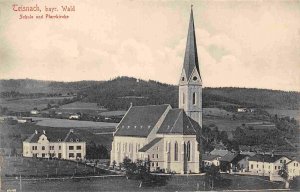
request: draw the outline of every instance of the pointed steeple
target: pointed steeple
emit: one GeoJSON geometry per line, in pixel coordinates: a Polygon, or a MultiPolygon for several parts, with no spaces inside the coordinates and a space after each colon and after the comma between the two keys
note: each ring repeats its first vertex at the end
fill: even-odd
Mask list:
{"type": "Polygon", "coordinates": [[[196,40],[194,24],[193,11],[192,5],[191,4],[191,9],[189,25],[187,40],[185,53],[184,60],[183,68],[186,74],[186,78],[189,79],[195,67],[199,74],[200,77],[200,72],[199,68],[197,50],[196,40]]]}

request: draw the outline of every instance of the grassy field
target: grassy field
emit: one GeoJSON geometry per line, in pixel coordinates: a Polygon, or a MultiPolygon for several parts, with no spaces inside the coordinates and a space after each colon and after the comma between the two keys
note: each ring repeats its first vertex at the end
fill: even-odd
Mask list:
{"type": "Polygon", "coordinates": [[[233,113],[231,112],[229,112],[223,109],[215,108],[203,108],[203,115],[206,116],[210,116],[225,117],[231,117],[233,113]]]}
{"type": "Polygon", "coordinates": [[[37,117],[33,117],[33,121],[34,120],[38,122],[36,124],[40,126],[55,127],[77,128],[83,127],[100,128],[112,128],[116,127],[117,123],[100,122],[86,121],[71,120],[65,119],[44,118],[37,117]]]}
{"type": "Polygon", "coordinates": [[[63,100],[64,99],[72,99],[72,97],[40,97],[42,98],[38,98],[28,99],[30,98],[22,99],[10,99],[12,100],[6,99],[0,99],[0,105],[3,107],[7,107],[9,111],[22,112],[33,110],[35,108],[39,109],[40,110],[46,108],[48,103],[58,103],[58,102],[63,100]]]}
{"type": "MultiPolygon", "coordinates": [[[[172,176],[165,186],[157,187],[145,187],[139,188],[139,181],[132,180],[128,180],[124,177],[110,178],[112,177],[104,178],[80,179],[59,180],[37,181],[22,181],[22,190],[25,191],[196,191],[196,190],[200,191],[209,190],[208,186],[204,186],[204,176],[178,176],[172,176]]],[[[268,181],[263,178],[254,176],[241,176],[223,175],[223,177],[229,180],[228,186],[224,186],[214,188],[214,190],[251,190],[258,189],[262,190],[267,189],[274,189],[283,188],[283,183],[277,183],[268,181]]],[[[4,189],[13,189],[11,188],[19,189],[19,180],[13,180],[11,181],[4,181],[3,183],[5,187],[4,189]]]]}
{"type": "Polygon", "coordinates": [[[30,158],[18,157],[3,157],[4,159],[1,169],[1,177],[13,177],[17,176],[22,175],[23,178],[30,177],[48,177],[67,176],[71,176],[94,175],[98,175],[113,174],[113,173],[97,168],[95,168],[71,161],[61,160],[54,160],[30,158]]]}
{"type": "Polygon", "coordinates": [[[294,118],[299,121],[300,121],[300,110],[291,110],[275,109],[266,109],[267,112],[273,115],[277,114],[279,117],[283,117],[288,116],[294,118]]]}
{"type": "Polygon", "coordinates": [[[79,113],[77,112],[84,113],[92,114],[96,115],[104,111],[106,111],[106,109],[102,107],[98,106],[97,107],[97,103],[88,103],[82,102],[76,101],[78,102],[75,102],[60,106],[58,110],[59,111],[65,113],[79,113]]]}

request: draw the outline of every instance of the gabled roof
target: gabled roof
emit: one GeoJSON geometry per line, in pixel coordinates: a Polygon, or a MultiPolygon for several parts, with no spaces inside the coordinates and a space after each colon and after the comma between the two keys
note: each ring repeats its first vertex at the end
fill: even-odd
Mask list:
{"type": "Polygon", "coordinates": [[[170,109],[164,120],[157,133],[160,134],[172,134],[191,135],[196,135],[196,131],[190,119],[186,114],[183,109],[170,109]]]}
{"type": "Polygon", "coordinates": [[[238,154],[230,152],[228,153],[224,156],[223,155],[220,159],[220,161],[231,162],[232,162],[235,157],[237,157],[238,154]]]}
{"type": "Polygon", "coordinates": [[[156,138],[154,139],[149,143],[144,146],[140,149],[139,148],[139,152],[146,152],[147,151],[162,139],[163,138],[156,138]]]}
{"type": "Polygon", "coordinates": [[[75,142],[76,141],[77,142],[82,141],[78,134],[75,134],[73,130],[70,130],[64,139],[64,142],[75,142]]]}
{"type": "Polygon", "coordinates": [[[82,141],[82,140],[79,135],[75,134],[72,130],[67,130],[67,129],[63,131],[48,131],[44,134],[43,131],[37,131],[34,133],[24,141],[26,142],[33,143],[37,143],[40,137],[40,136],[45,135],[46,136],[48,141],[51,142],[63,142],[82,141]]]}
{"type": "Polygon", "coordinates": [[[138,106],[134,106],[129,109],[117,127],[117,130],[114,135],[117,136],[130,136],[143,137],[147,137],[160,118],[162,117],[163,113],[171,106],[167,104],[163,105],[158,105],[138,106]]]}
{"type": "Polygon", "coordinates": [[[288,165],[292,163],[300,163],[296,160],[292,160],[285,165],[288,165]]]}
{"type": "Polygon", "coordinates": [[[189,79],[192,73],[195,67],[200,76],[200,73],[198,61],[197,49],[195,31],[194,25],[193,10],[191,9],[189,25],[187,40],[185,53],[184,60],[183,69],[184,69],[186,74],[186,78],[189,79]]]}
{"type": "Polygon", "coordinates": [[[217,159],[217,161],[219,157],[220,159],[220,156],[216,155],[207,154],[203,154],[201,159],[203,160],[201,161],[211,161],[217,159]]]}
{"type": "Polygon", "coordinates": [[[230,152],[227,150],[215,149],[209,153],[212,155],[215,155],[224,156],[230,152]]]}
{"type": "Polygon", "coordinates": [[[258,154],[254,155],[255,156],[249,158],[249,161],[267,162],[272,163],[278,160],[283,157],[287,157],[286,156],[280,155],[262,154],[258,154]]]}

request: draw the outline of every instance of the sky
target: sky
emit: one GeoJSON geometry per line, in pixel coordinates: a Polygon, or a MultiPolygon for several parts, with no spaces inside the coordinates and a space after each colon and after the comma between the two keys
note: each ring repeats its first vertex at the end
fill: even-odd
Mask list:
{"type": "MultiPolygon", "coordinates": [[[[27,78],[43,80],[68,81],[91,80],[107,80],[120,76],[130,76],[146,80],[151,79],[165,83],[174,84],[178,83],[183,61],[191,3],[193,5],[197,44],[200,69],[204,87],[239,87],[262,88],[291,91],[300,91],[300,1],[206,1],[130,0],[105,0],[99,1],[91,0],[0,0],[0,79],[14,79],[27,78]],[[76,11],[67,14],[71,17],[66,20],[35,19],[29,20],[18,20],[20,12],[15,12],[11,9],[13,4],[28,6],[38,5],[44,14],[44,7],[56,7],[61,10],[60,6],[67,5],[74,5],[76,11]]],[[[61,11],[54,14],[65,14],[61,11]]]]}

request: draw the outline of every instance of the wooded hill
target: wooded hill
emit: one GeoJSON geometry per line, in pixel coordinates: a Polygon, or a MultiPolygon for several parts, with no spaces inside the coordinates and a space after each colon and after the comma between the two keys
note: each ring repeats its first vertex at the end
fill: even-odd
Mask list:
{"type": "MultiPolygon", "coordinates": [[[[178,87],[174,85],[164,84],[153,80],[146,81],[128,77],[120,77],[107,81],[88,81],[66,82],[41,81],[28,79],[12,80],[0,80],[0,87],[1,97],[15,97],[19,94],[26,95],[26,94],[41,93],[45,96],[56,94],[76,93],[83,96],[83,101],[88,102],[94,102],[111,110],[129,109],[128,108],[131,102],[135,105],[145,105],[170,104],[174,107],[178,107],[178,87]]],[[[300,103],[300,92],[290,92],[274,90],[241,88],[228,87],[226,88],[203,88],[203,107],[218,107],[230,110],[236,109],[238,107],[269,108],[288,109],[299,109],[300,103]]]]}

